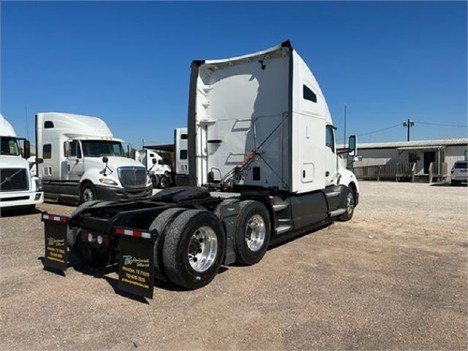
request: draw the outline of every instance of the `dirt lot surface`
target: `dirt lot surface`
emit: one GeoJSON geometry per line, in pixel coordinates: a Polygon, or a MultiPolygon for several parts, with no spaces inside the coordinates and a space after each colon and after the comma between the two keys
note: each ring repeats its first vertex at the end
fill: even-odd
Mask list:
{"type": "MultiPolygon", "coordinates": [[[[44,255],[43,230],[39,211],[29,215],[2,214],[0,244],[1,263],[0,300],[0,349],[7,350],[270,350],[356,349],[367,350],[468,350],[467,286],[468,282],[468,187],[433,186],[426,184],[382,182],[361,182],[361,202],[352,221],[335,224],[270,250],[259,264],[249,267],[229,266],[206,287],[193,291],[182,291],[158,282],[153,300],[136,300],[116,293],[117,275],[114,269],[93,269],[80,260],[72,258],[65,277],[43,270],[40,258],[44,255]]],[[[69,214],[74,208],[45,203],[39,208],[54,213],[69,214]]]]}

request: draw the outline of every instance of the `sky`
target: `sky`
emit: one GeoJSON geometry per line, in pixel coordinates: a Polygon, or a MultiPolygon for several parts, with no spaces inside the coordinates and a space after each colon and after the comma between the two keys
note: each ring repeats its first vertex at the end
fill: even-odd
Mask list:
{"type": "Polygon", "coordinates": [[[39,112],[68,112],[100,117],[107,123],[116,137],[123,139],[137,149],[140,145],[173,143],[173,128],[186,127],[190,65],[194,59],[221,59],[256,52],[289,40],[313,72],[326,98],[337,132],[337,143],[343,143],[344,135],[357,134],[359,142],[405,141],[408,133],[402,122],[412,119],[411,140],[458,138],[468,137],[467,120],[467,1],[341,1],[178,2],[147,1],[141,2],[86,1],[18,2],[1,0],[0,5],[0,111],[13,125],[18,135],[27,137],[34,143],[34,115],[39,112]]]}

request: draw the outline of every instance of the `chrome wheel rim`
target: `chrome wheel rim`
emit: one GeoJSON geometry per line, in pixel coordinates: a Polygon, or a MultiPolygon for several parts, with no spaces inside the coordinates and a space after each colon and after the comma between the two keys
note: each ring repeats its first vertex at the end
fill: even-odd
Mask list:
{"type": "Polygon", "coordinates": [[[354,207],[354,196],[352,192],[353,191],[349,191],[347,195],[346,204],[346,210],[349,216],[350,215],[351,215],[353,211],[354,207]]]}
{"type": "Polygon", "coordinates": [[[188,250],[188,256],[189,262],[193,270],[200,273],[209,269],[214,263],[216,259],[218,247],[218,243],[216,234],[214,230],[206,225],[196,230],[191,237],[188,250]]]}
{"type": "Polygon", "coordinates": [[[255,214],[250,219],[247,224],[245,236],[245,240],[246,244],[251,251],[258,251],[262,247],[265,240],[266,234],[266,229],[264,220],[262,216],[255,214]]]}
{"type": "Polygon", "coordinates": [[[91,189],[89,188],[85,188],[83,192],[83,201],[85,202],[94,200],[94,195],[91,189]]]}

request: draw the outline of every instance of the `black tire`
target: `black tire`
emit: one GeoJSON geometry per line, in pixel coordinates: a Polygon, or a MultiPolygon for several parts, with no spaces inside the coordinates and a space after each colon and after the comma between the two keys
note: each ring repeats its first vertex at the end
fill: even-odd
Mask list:
{"type": "Polygon", "coordinates": [[[153,188],[157,188],[159,183],[159,179],[157,175],[153,174],[150,177],[152,184],[153,188]]]}
{"type": "Polygon", "coordinates": [[[169,178],[164,175],[161,175],[159,181],[159,188],[164,189],[168,188],[170,184],[170,182],[169,178]]]}
{"type": "Polygon", "coordinates": [[[353,188],[349,187],[347,189],[347,193],[345,203],[345,213],[339,216],[337,220],[344,221],[348,221],[352,219],[354,213],[355,205],[355,194],[353,188]]]}
{"type": "Polygon", "coordinates": [[[258,263],[264,256],[269,246],[271,229],[270,222],[270,216],[265,206],[261,202],[250,200],[240,201],[239,210],[238,223],[235,232],[235,242],[236,262],[245,265],[252,265],[258,263]]]}
{"type": "Polygon", "coordinates": [[[451,180],[451,185],[453,186],[457,186],[458,184],[458,182],[454,180],[451,180]]]}
{"type": "Polygon", "coordinates": [[[162,257],[163,243],[164,243],[165,233],[168,226],[184,209],[180,208],[169,208],[160,213],[153,221],[149,229],[151,231],[156,231],[157,235],[154,245],[153,253],[154,255],[154,262],[155,276],[157,279],[168,280],[165,274],[165,270],[162,257]]]}
{"type": "Polygon", "coordinates": [[[188,289],[196,289],[204,286],[211,282],[218,272],[224,258],[225,246],[225,234],[220,221],[213,213],[205,210],[186,210],[175,218],[167,229],[163,246],[163,260],[167,277],[175,284],[188,289]]]}
{"type": "Polygon", "coordinates": [[[98,199],[97,196],[95,188],[92,184],[87,183],[82,186],[81,189],[80,203],[84,203],[90,201],[94,201],[98,199]]]}

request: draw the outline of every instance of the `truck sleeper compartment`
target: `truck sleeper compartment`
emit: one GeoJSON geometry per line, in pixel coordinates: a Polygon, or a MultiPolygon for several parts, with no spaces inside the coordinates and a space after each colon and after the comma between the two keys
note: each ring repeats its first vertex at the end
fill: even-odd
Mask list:
{"type": "MultiPolygon", "coordinates": [[[[359,187],[356,177],[347,167],[357,151],[355,137],[351,135],[346,157],[338,153],[335,140],[335,129],[323,94],[314,76],[303,60],[288,41],[269,49],[242,56],[218,60],[194,60],[191,67],[187,129],[188,170],[190,186],[166,188],[147,201],[104,202],[85,203],[67,220],[68,226],[62,228],[70,249],[91,262],[100,264],[119,262],[119,271],[124,266],[122,244],[132,247],[145,265],[150,261],[154,277],[187,289],[197,289],[209,284],[216,276],[221,266],[235,263],[248,266],[260,262],[270,246],[303,234],[338,220],[347,221],[351,219],[359,199],[359,187]]],[[[143,284],[142,290],[132,292],[145,296],[149,296],[150,282],[136,277],[135,271],[126,270],[127,278],[143,284]]]]}

